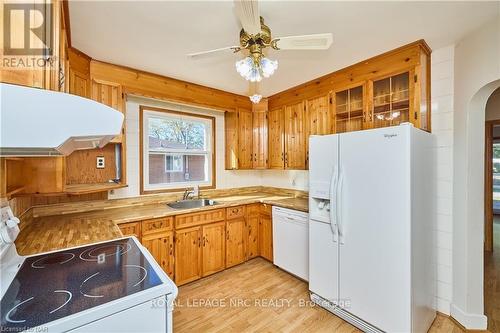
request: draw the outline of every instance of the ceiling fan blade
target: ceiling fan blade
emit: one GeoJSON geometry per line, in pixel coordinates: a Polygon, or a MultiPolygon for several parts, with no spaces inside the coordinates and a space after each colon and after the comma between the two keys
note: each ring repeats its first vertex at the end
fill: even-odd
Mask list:
{"type": "Polygon", "coordinates": [[[323,34],[302,35],[298,36],[294,36],[280,37],[273,39],[272,43],[272,47],[279,50],[324,50],[328,49],[332,45],[333,37],[331,33],[321,33],[323,34]]]}
{"type": "Polygon", "coordinates": [[[257,0],[234,0],[235,10],[236,14],[239,19],[242,26],[245,31],[251,35],[254,35],[260,33],[261,29],[259,9],[259,5],[257,0]]]}
{"type": "Polygon", "coordinates": [[[242,47],[238,46],[229,46],[231,47],[226,47],[205,51],[187,54],[189,55],[186,56],[194,58],[219,52],[228,50],[232,50],[234,53],[240,51],[242,47]]]}

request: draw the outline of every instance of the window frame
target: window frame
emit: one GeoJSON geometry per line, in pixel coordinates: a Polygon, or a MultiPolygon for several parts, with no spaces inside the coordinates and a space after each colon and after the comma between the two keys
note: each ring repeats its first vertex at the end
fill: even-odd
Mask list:
{"type": "MultiPolygon", "coordinates": [[[[179,192],[197,185],[202,189],[212,189],[216,187],[216,121],[215,117],[201,114],[141,105],[139,107],[139,141],[140,175],[140,194],[148,194],[170,192],[179,192]],[[148,128],[146,128],[148,124],[147,119],[150,116],[156,115],[154,114],[167,116],[167,114],[183,117],[203,120],[211,125],[209,130],[210,136],[209,147],[203,152],[199,151],[189,152],[194,155],[199,154],[208,157],[208,170],[207,172],[210,177],[209,181],[187,182],[177,182],[170,185],[166,184],[157,184],[153,185],[149,184],[149,173],[144,172],[149,170],[149,150],[145,146],[148,142],[148,128]]],[[[178,153],[183,154],[188,153],[185,151],[176,151],[174,149],[169,153],[178,153]]]]}

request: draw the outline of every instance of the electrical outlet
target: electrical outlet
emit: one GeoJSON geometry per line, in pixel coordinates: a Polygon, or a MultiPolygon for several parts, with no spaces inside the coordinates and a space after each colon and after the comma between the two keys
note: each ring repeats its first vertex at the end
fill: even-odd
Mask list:
{"type": "Polygon", "coordinates": [[[105,158],[103,156],[99,156],[98,158],[97,156],[96,163],[96,168],[101,169],[105,168],[105,158]]]}

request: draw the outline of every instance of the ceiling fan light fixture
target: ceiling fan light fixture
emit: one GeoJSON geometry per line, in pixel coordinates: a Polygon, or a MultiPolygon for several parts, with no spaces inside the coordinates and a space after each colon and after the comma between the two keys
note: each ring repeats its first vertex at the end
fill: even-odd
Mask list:
{"type": "Polygon", "coordinates": [[[254,94],[250,96],[249,95],[249,99],[250,99],[252,103],[257,104],[261,101],[262,97],[262,95],[255,93],[257,94],[254,94]]]}
{"type": "Polygon", "coordinates": [[[270,77],[276,70],[278,67],[278,61],[269,59],[270,58],[263,57],[260,62],[260,67],[262,71],[262,75],[266,78],[270,77]]]}
{"type": "Polygon", "coordinates": [[[251,57],[247,57],[243,59],[236,62],[236,69],[239,74],[245,78],[250,75],[250,73],[252,70],[254,66],[253,65],[253,61],[251,57]]]}

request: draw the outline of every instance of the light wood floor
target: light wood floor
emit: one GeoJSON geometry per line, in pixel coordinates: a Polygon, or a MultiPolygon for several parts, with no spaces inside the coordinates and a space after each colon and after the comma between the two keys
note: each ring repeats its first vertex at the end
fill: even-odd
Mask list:
{"type": "MultiPolygon", "coordinates": [[[[260,257],[243,264],[179,288],[179,294],[174,312],[174,329],[175,333],[184,332],[340,332],[361,332],[355,328],[334,315],[321,308],[301,304],[309,301],[307,284],[283,271],[260,257]]],[[[429,333],[454,333],[463,332],[449,318],[438,315],[429,333]]]]}
{"type": "Polygon", "coordinates": [[[494,220],[493,244],[494,246],[493,252],[485,252],[484,263],[485,268],[484,273],[485,282],[484,287],[485,313],[488,318],[488,330],[492,332],[496,332],[500,333],[500,216],[495,215],[494,220]]]}

